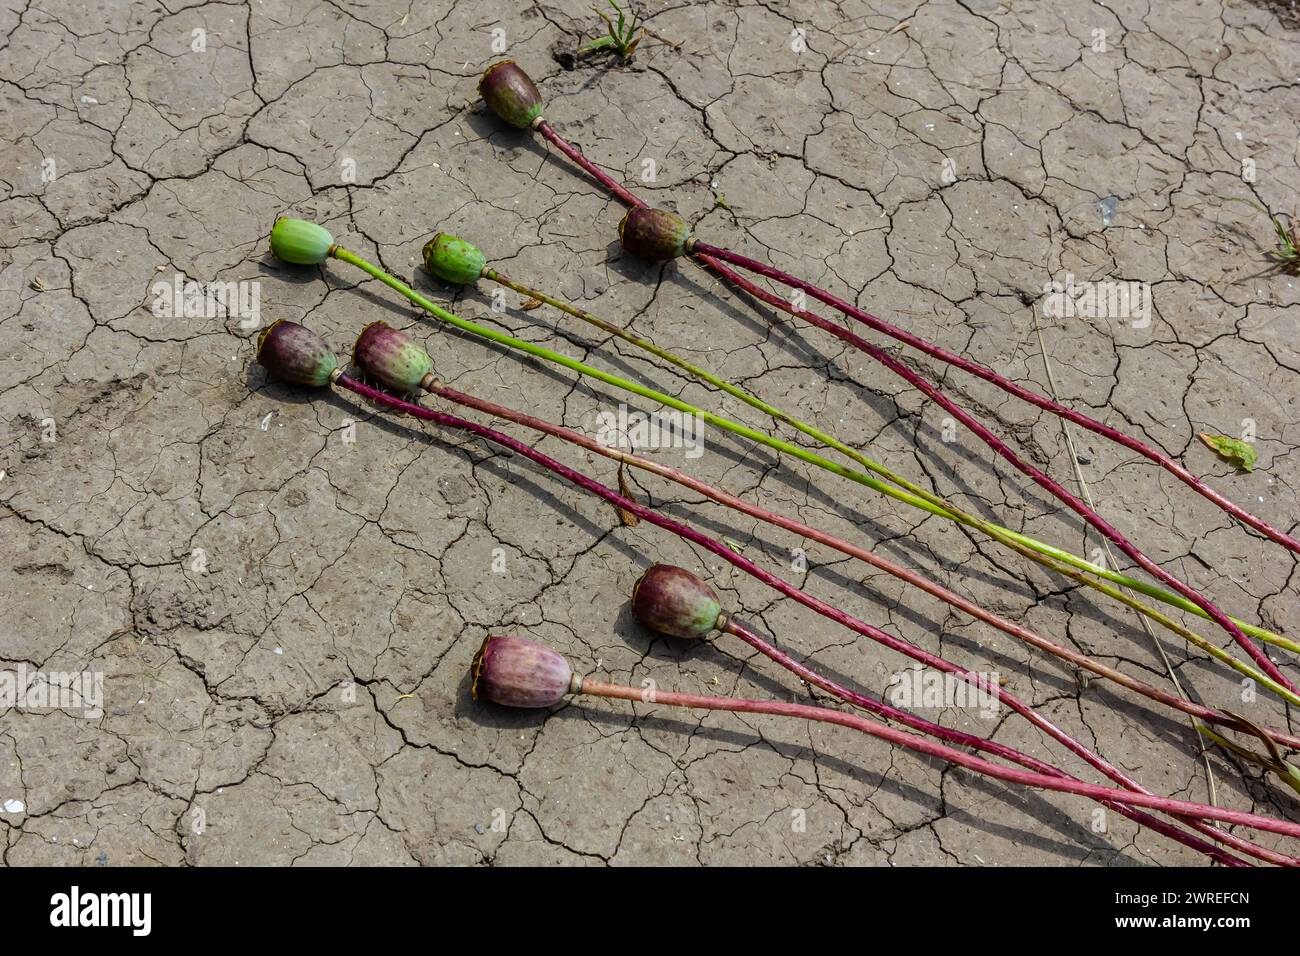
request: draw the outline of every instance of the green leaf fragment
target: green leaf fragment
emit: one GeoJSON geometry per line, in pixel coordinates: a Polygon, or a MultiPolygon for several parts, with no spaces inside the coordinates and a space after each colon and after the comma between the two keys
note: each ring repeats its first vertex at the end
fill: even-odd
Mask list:
{"type": "Polygon", "coordinates": [[[592,40],[582,46],[579,50],[579,55],[581,56],[589,54],[613,45],[615,41],[610,36],[603,36],[592,40]]]}
{"type": "Polygon", "coordinates": [[[1235,465],[1244,472],[1249,472],[1253,470],[1257,460],[1257,451],[1251,443],[1227,436],[1202,433],[1198,437],[1208,447],[1225,460],[1235,465]]]}

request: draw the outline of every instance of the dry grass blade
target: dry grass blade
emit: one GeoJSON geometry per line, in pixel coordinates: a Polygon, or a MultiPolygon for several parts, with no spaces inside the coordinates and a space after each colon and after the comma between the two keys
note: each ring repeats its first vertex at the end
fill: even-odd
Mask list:
{"type": "MultiPolygon", "coordinates": [[[[1095,509],[1094,498],[1082,472],[1082,468],[1068,421],[1061,420],[1062,433],[1080,492],[1089,507],[1095,509]]],[[[1175,690],[1182,699],[1190,702],[1191,698],[1184,690],[1162,643],[1146,617],[1139,614],[1138,619],[1158,653],[1175,690]]],[[[1210,805],[1217,805],[1217,787],[1208,754],[1207,737],[1205,730],[1196,720],[1190,720],[1191,726],[1196,732],[1200,741],[1199,752],[1206,772],[1208,801],[1210,805]]],[[[1039,346],[1050,396],[1059,402],[1058,390],[1037,313],[1033,311],[1034,329],[1039,346]]],[[[1104,538],[1102,542],[1109,563],[1113,567],[1116,563],[1113,552],[1108,542],[1104,538]]]]}
{"type": "MultiPolygon", "coordinates": [[[[620,463],[617,475],[619,491],[623,497],[633,500],[636,500],[626,479],[624,463],[620,463]]],[[[622,526],[633,527],[637,525],[640,519],[629,510],[619,506],[617,510],[622,526]]]]}

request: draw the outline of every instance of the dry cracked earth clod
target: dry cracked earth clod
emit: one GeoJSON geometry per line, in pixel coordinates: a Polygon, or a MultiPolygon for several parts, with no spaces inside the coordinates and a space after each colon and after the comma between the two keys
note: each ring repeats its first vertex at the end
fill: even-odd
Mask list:
{"type": "MultiPolygon", "coordinates": [[[[347,394],[309,394],[269,381],[252,363],[256,326],[280,317],[306,322],[344,354],[363,323],[383,318],[425,341],[445,382],[586,430],[624,397],[446,331],[355,270],[283,268],[265,253],[271,223],[286,210],[324,222],[341,240],[460,312],[784,434],[755,412],[655,366],[623,343],[489,295],[432,284],[417,267],[422,241],[441,228],[481,244],[493,260],[746,385],[924,484],[1031,534],[1089,556],[1101,541],[967,434],[945,443],[942,414],[835,339],[754,308],[689,263],[651,267],[619,257],[613,237],[622,209],[542,141],[502,127],[476,102],[476,78],[500,45],[540,83],[550,120],[598,163],[743,252],[778,264],[1045,392],[1033,322],[1046,283],[1067,275],[1150,283],[1151,322],[1081,317],[1042,320],[1062,399],[1160,446],[1252,510],[1294,532],[1300,464],[1299,280],[1266,268],[1272,232],[1265,214],[1299,204],[1300,31],[1286,4],[1233,0],[639,3],[654,32],[630,63],[561,61],[597,23],[585,2],[229,2],[4,0],[0,4],[0,618],[0,669],[102,673],[103,715],[26,706],[0,711],[0,855],[7,864],[1186,864],[1202,858],[1111,813],[1103,831],[1086,800],[995,785],[838,729],[581,700],[547,715],[502,712],[469,701],[466,665],[487,632],[525,632],[561,648],[581,671],[682,690],[822,701],[822,696],[725,639],[691,646],[646,635],[625,610],[632,581],[654,559],[703,570],[741,617],[850,682],[879,693],[906,661],[838,629],[647,524],[624,528],[611,509],[484,443],[385,416],[347,394]],[[155,286],[177,278],[257,288],[261,320],[159,312],[155,286]],[[1248,418],[1257,432],[1258,470],[1239,476],[1194,439],[1202,431],[1237,433],[1248,418]]],[[[1009,688],[1158,793],[1205,800],[1205,770],[1188,727],[844,558],[812,549],[807,572],[789,570],[800,541],[633,474],[639,496],[702,523],[821,596],[963,665],[1006,675],[1009,688]]],[[[700,460],[659,455],[735,492],[872,546],[1017,620],[1165,687],[1164,664],[1134,617],[959,529],[714,431],[700,460]]],[[[1300,585],[1293,556],[1259,542],[1149,463],[1085,433],[1083,470],[1104,514],[1158,560],[1237,615],[1300,635],[1300,585]]],[[[936,369],[951,390],[1061,478],[1072,478],[1058,421],[968,377],[936,369]]],[[[1188,692],[1295,731],[1293,716],[1169,638],[1163,640],[1188,692]]],[[[1220,803],[1295,818],[1295,804],[1248,764],[1212,755],[1220,803]]],[[[946,710],[939,719],[1097,777],[1017,719],[946,710]]],[[[544,441],[541,448],[615,483],[611,464],[544,441]]]]}

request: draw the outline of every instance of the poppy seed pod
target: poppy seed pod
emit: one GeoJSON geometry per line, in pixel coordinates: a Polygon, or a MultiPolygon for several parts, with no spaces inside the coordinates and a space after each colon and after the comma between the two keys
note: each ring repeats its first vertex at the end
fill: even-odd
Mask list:
{"type": "Polygon", "coordinates": [[[337,368],[337,358],[320,336],[300,324],[285,320],[278,320],[259,334],[257,361],[277,378],[295,384],[319,387],[327,384],[337,368]]]}
{"type": "Polygon", "coordinates": [[[534,83],[524,71],[512,61],[506,60],[490,66],[483,74],[478,85],[479,92],[488,106],[496,116],[510,125],[522,129],[528,129],[542,113],[543,104],[541,96],[534,83]]]}
{"type": "Polygon", "coordinates": [[[314,222],[290,217],[281,217],[275,222],[270,237],[270,246],[272,254],[284,262],[301,265],[310,265],[324,262],[334,244],[333,238],[329,231],[314,222]]]}
{"type": "Polygon", "coordinates": [[[633,255],[652,261],[660,261],[672,259],[683,255],[691,235],[690,228],[682,218],[666,210],[643,207],[633,207],[625,216],[618,227],[622,248],[633,255]]]}
{"type": "Polygon", "coordinates": [[[472,285],[480,277],[486,261],[484,253],[477,247],[466,241],[448,233],[439,232],[422,248],[425,267],[429,274],[448,282],[464,285],[472,285]]]}
{"type": "Polygon", "coordinates": [[[573,679],[572,669],[564,657],[547,646],[527,639],[511,636],[489,636],[474,657],[471,667],[472,682],[471,693],[476,700],[481,696],[493,703],[516,708],[542,708],[558,703],[570,692],[573,679]]]}
{"type": "Polygon", "coordinates": [[[663,564],[656,564],[646,571],[634,587],[632,602],[633,613],[640,623],[658,632],[675,637],[689,639],[703,638],[717,628],[722,614],[722,607],[716,592],[697,576],[682,568],[663,564]]]}
{"type": "Polygon", "coordinates": [[[390,389],[404,393],[415,392],[432,369],[432,361],[426,351],[405,334],[389,326],[385,322],[379,321],[366,326],[356,340],[353,349],[353,363],[371,377],[390,389]]]}

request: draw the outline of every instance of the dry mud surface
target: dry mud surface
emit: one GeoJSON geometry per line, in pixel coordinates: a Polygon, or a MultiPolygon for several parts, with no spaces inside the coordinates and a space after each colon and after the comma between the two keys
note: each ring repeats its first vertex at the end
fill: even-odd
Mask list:
{"type": "MultiPolygon", "coordinates": [[[[265,254],[272,222],[286,211],[319,219],[344,242],[460,312],[789,437],[765,417],[553,312],[430,281],[419,268],[420,245],[440,227],[479,243],[494,261],[745,385],[930,487],[1013,527],[1091,557],[1102,540],[926,401],[836,339],[739,298],[691,263],[651,266],[620,256],[615,231],[623,209],[542,142],[486,116],[474,88],[497,43],[539,81],[551,121],[607,169],[697,224],[699,233],[796,272],[1041,391],[1048,389],[1034,326],[1037,313],[1061,398],[1162,448],[1236,500],[1294,534],[1300,463],[1297,279],[1268,270],[1269,210],[1296,208],[1300,39],[1287,5],[1240,1],[644,3],[654,33],[628,67],[598,58],[567,70],[559,59],[598,24],[585,3],[252,0],[248,3],[2,1],[0,5],[0,621],[0,669],[102,674],[102,713],[26,705],[0,711],[0,853],[7,864],[495,864],[1170,865],[1203,859],[1079,798],[1012,789],[837,729],[583,700],[541,714],[507,712],[470,701],[466,668],[485,633],[526,633],[560,648],[582,673],[682,690],[830,703],[730,638],[689,645],[644,633],[626,610],[632,582],[655,559],[705,573],[740,618],[849,683],[879,694],[908,662],[831,624],[652,526],[623,527],[610,507],[479,441],[385,416],[353,397],[271,383],[252,361],[257,328],[282,317],[307,323],[344,355],[362,324],[383,318],[426,343],[447,383],[587,430],[626,397],[446,330],[348,266],[289,269],[265,254]],[[1067,277],[1149,283],[1150,319],[1042,316],[1044,284],[1067,277]],[[255,283],[260,318],[164,314],[152,289],[179,281],[255,283]],[[1237,434],[1249,418],[1257,432],[1258,470],[1241,476],[1195,440],[1199,431],[1237,434]]],[[[1186,721],[1151,709],[859,564],[634,474],[635,495],[709,530],[812,593],[968,667],[1003,674],[1009,688],[1157,792],[1205,800],[1207,776],[1186,721]]],[[[867,544],[1016,620],[1164,687],[1172,686],[1156,648],[1132,614],[964,531],[711,429],[699,459],[671,447],[654,454],[734,492],[867,544]]],[[[1085,477],[1104,514],[1155,558],[1240,617],[1300,634],[1297,565],[1150,464],[1088,433],[1075,432],[1085,477]]],[[[1074,485],[1059,422],[970,377],[916,360],[1038,464],[1074,485]]],[[[1295,731],[1291,715],[1169,636],[1163,644],[1187,692],[1295,731]]],[[[1014,716],[947,709],[929,715],[1100,778],[1014,716]]],[[[1211,758],[1220,803],[1295,818],[1294,800],[1240,761],[1211,758]]],[[[545,440],[541,448],[614,484],[612,464],[545,440]]]]}

